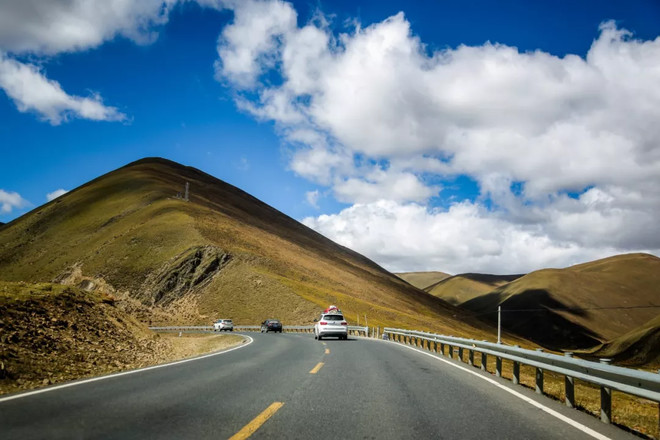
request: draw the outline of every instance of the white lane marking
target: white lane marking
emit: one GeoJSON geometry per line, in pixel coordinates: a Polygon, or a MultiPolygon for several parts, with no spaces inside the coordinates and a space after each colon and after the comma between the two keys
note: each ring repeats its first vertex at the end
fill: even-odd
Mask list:
{"type": "Polygon", "coordinates": [[[245,337],[250,341],[237,347],[196,357],[148,367],[117,373],[92,378],[58,385],[46,388],[30,391],[15,395],[0,398],[0,403],[33,395],[39,394],[83,384],[107,379],[156,369],[180,364],[202,359],[223,354],[246,347],[254,341],[250,336],[244,335],[240,335],[245,337]]]}
{"type": "Polygon", "coordinates": [[[492,379],[482,375],[465,367],[461,366],[437,356],[406,345],[396,344],[403,347],[424,355],[428,356],[443,362],[449,365],[462,370],[479,378],[484,380],[532,405],[545,412],[559,419],[581,431],[599,440],[611,440],[610,438],[552,409],[547,407],[540,403],[518,392],[503,385],[492,379]]]}

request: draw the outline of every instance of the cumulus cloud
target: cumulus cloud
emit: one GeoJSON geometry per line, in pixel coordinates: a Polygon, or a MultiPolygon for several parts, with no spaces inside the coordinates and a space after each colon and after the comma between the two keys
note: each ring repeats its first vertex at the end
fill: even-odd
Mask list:
{"type": "Polygon", "coordinates": [[[38,0],[24,0],[18,1],[4,0],[0,4],[0,47],[9,52],[53,55],[63,52],[84,50],[98,45],[119,35],[141,42],[149,42],[154,38],[153,27],[167,22],[169,10],[176,0],[143,0],[139,1],[115,0],[90,1],[84,0],[57,0],[45,2],[38,0]]]}
{"type": "Polygon", "coordinates": [[[430,53],[401,13],[364,28],[358,25],[337,35],[321,16],[298,26],[295,9],[287,3],[246,1],[235,12],[234,22],[225,28],[218,45],[217,77],[235,88],[238,104],[261,120],[273,121],[290,148],[290,167],[294,172],[318,184],[329,186],[338,200],[356,205],[338,214],[305,220],[309,225],[393,268],[403,268],[402,257],[414,262],[417,250],[439,264],[432,269],[458,268],[456,261],[442,256],[465,258],[464,270],[473,270],[466,261],[494,270],[517,271],[537,265],[566,263],[627,250],[657,250],[660,227],[652,220],[660,215],[660,123],[660,38],[643,42],[611,21],[602,24],[586,56],[556,56],[541,50],[522,52],[514,47],[488,42],[478,46],[460,46],[430,53]],[[436,211],[427,201],[443,193],[440,182],[467,175],[479,185],[480,197],[467,203],[454,201],[447,211],[436,211]],[[457,228],[427,253],[427,238],[436,228],[465,224],[474,229],[457,228]],[[250,41],[231,36],[248,35],[254,22],[258,24],[250,41]]]}
{"type": "Polygon", "coordinates": [[[67,193],[69,191],[62,189],[58,189],[54,191],[47,194],[46,197],[49,202],[67,193]]]}
{"type": "Polygon", "coordinates": [[[176,0],[146,0],[142,1],[112,0],[91,1],[81,0],[59,0],[44,2],[37,0],[0,1],[0,86],[21,112],[33,111],[44,120],[56,125],[75,117],[93,120],[116,121],[126,120],[126,116],[113,107],[104,105],[100,96],[93,94],[87,97],[74,96],[65,92],[58,82],[50,79],[36,66],[18,61],[17,57],[25,56],[41,59],[61,53],[79,51],[95,47],[118,36],[123,36],[141,44],[153,41],[156,35],[154,28],[167,22],[169,10],[176,0]]]}
{"type": "Polygon", "coordinates": [[[26,200],[21,197],[19,193],[15,192],[10,192],[0,189],[0,213],[6,214],[10,213],[13,209],[19,209],[24,207],[29,204],[26,200]]]}
{"type": "Polygon", "coordinates": [[[74,117],[78,117],[93,120],[120,121],[127,118],[114,107],[105,106],[98,94],[87,97],[72,96],[63,91],[59,83],[45,77],[41,71],[35,66],[21,63],[5,57],[0,52],[0,86],[13,101],[21,112],[35,112],[43,119],[55,125],[74,117]]]}
{"type": "MultiPolygon", "coordinates": [[[[582,238],[579,233],[584,223],[578,222],[573,225],[564,225],[576,233],[574,237],[556,237],[548,233],[546,224],[517,224],[503,217],[495,216],[484,207],[472,202],[456,203],[447,210],[433,209],[417,204],[402,204],[391,201],[383,200],[367,204],[356,204],[336,214],[305,218],[303,223],[339,243],[370,257],[392,271],[441,270],[456,274],[470,271],[488,273],[524,273],[544,267],[561,267],[619,253],[618,241],[623,230],[612,227],[614,236],[592,243],[589,234],[582,238]]],[[[653,248],[641,248],[649,252],[660,252],[660,247],[656,241],[653,248]]],[[[553,222],[552,215],[549,221],[551,227],[553,222]]]]}

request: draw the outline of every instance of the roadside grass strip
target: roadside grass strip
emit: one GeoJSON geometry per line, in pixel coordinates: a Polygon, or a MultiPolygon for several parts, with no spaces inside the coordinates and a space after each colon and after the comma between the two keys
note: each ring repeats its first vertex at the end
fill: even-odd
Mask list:
{"type": "Polygon", "coordinates": [[[316,374],[322,368],[324,364],[323,362],[320,362],[308,373],[312,374],[316,374]]]}
{"type": "Polygon", "coordinates": [[[236,347],[235,347],[208,354],[163,364],[155,365],[143,368],[116,373],[66,383],[32,391],[25,392],[4,397],[0,397],[0,403],[7,401],[21,398],[75,386],[98,381],[147,371],[176,365],[194,361],[231,352],[246,347],[254,342],[253,338],[246,335],[242,335],[249,341],[236,347]]]}
{"type": "Polygon", "coordinates": [[[243,440],[248,438],[255,432],[270,418],[285,404],[282,402],[274,402],[267,408],[246,425],[238,432],[236,434],[229,438],[229,440],[243,440]]]}
{"type": "Polygon", "coordinates": [[[456,364],[433,354],[422,351],[416,348],[404,345],[399,346],[413,351],[423,355],[431,357],[446,364],[464,371],[493,385],[505,391],[518,398],[577,429],[594,438],[600,440],[611,440],[610,438],[548,407],[488,377],[484,376],[479,373],[465,367],[456,364]]]}

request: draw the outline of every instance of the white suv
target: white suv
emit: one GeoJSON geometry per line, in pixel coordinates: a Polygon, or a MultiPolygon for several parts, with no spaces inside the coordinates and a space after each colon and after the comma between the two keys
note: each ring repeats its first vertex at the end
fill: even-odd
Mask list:
{"type": "Polygon", "coordinates": [[[214,330],[215,331],[233,331],[234,326],[232,320],[228,319],[219,319],[213,324],[214,330]]]}
{"type": "Polygon", "coordinates": [[[316,322],[314,330],[315,338],[316,339],[320,340],[325,337],[337,337],[344,340],[348,339],[348,325],[342,314],[334,313],[330,314],[322,314],[320,319],[316,322]]]}

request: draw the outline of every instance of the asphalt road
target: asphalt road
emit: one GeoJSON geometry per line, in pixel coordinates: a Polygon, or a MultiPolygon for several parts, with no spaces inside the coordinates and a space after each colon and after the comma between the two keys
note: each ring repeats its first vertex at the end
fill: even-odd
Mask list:
{"type": "Polygon", "coordinates": [[[229,438],[237,433],[255,439],[537,439],[592,439],[595,435],[583,432],[590,429],[602,438],[625,439],[636,438],[627,433],[530,391],[468,366],[472,374],[455,367],[458,361],[444,361],[393,343],[356,338],[346,341],[331,340],[315,341],[312,334],[248,334],[254,341],[243,348],[183,363],[113,377],[7,400],[0,399],[0,439],[83,438],[147,439],[152,438],[229,438]],[[537,402],[576,421],[577,427],[523,400],[520,396],[537,402]],[[487,381],[484,376],[520,394],[514,395],[487,381]],[[270,418],[258,416],[270,407],[270,418]]]}

